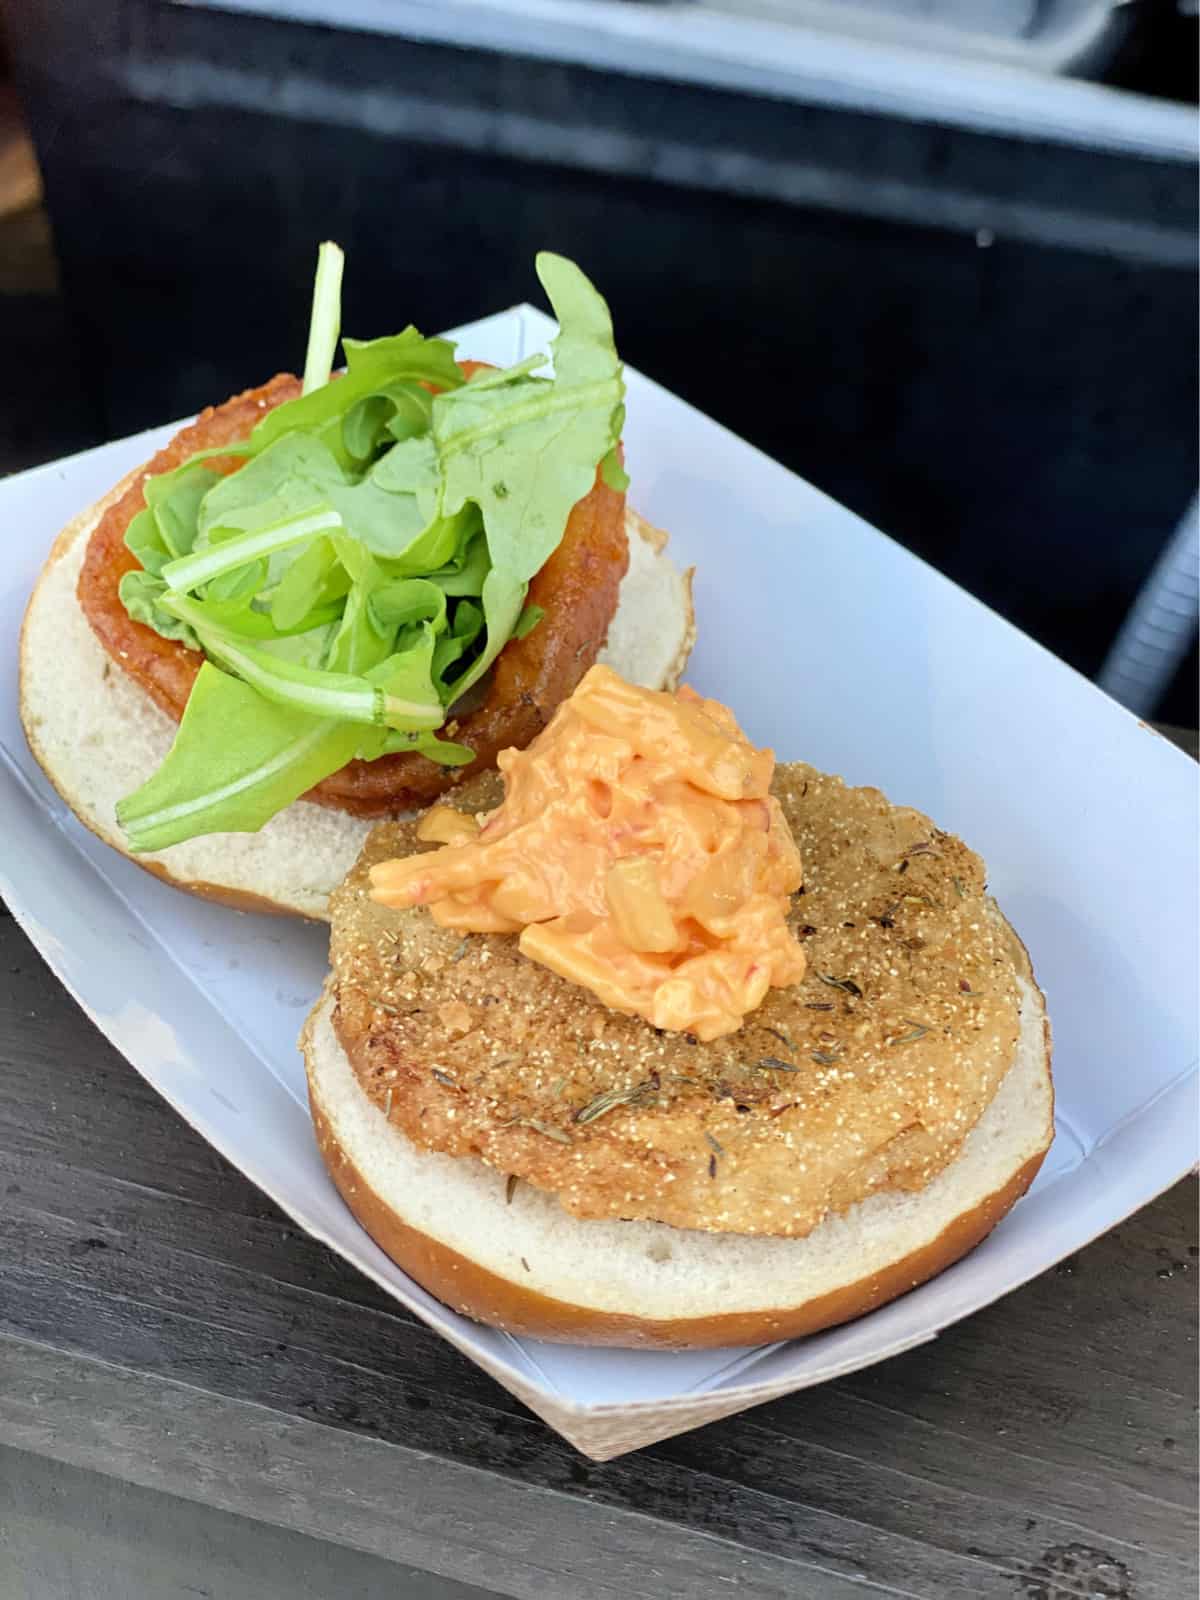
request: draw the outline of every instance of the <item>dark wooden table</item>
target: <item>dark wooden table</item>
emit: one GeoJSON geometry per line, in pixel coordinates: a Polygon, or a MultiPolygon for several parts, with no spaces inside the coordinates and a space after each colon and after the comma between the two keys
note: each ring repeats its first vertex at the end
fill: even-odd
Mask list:
{"type": "Polygon", "coordinates": [[[1070,1261],[913,1353],[605,1465],[589,1464],[383,1293],[297,1230],[167,1108],[69,1001],[10,917],[0,917],[0,1443],[354,1547],[491,1594],[546,1597],[849,1596],[853,1594],[1173,1600],[1195,1592],[1196,1192],[1190,1180],[1070,1261]]]}

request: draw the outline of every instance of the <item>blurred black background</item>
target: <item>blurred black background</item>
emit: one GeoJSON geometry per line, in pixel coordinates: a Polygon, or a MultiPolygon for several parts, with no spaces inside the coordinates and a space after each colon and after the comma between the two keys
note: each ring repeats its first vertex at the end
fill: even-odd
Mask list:
{"type": "MultiPolygon", "coordinates": [[[[6,0],[9,152],[22,116],[31,131],[45,197],[12,170],[0,241],[0,328],[6,375],[0,410],[0,470],[10,470],[192,411],[301,361],[316,242],[333,236],[347,248],[346,331],[374,336],[412,319],[431,331],[537,295],[531,258],[543,246],[573,255],[610,300],[624,357],[775,456],[931,561],[1085,672],[1095,674],[1143,580],[1196,490],[1196,156],[1058,137],[1049,114],[1044,135],[974,130],[868,108],[842,109],[620,71],[151,0],[6,0]]],[[[1163,104],[1196,101],[1195,23],[1174,6],[1126,6],[1101,73],[1163,104]]],[[[1196,726],[1195,648],[1156,714],[1196,726]]]]}

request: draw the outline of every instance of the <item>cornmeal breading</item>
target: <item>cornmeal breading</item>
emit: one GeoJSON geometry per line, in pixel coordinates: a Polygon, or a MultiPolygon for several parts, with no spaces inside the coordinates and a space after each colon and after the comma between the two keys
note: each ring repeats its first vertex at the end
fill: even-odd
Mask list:
{"type": "MultiPolygon", "coordinates": [[[[800,849],[806,885],[792,900],[789,922],[809,958],[806,978],[794,988],[773,990],[737,1033],[705,1045],[617,1013],[518,952],[514,935],[461,935],[435,926],[425,909],[386,910],[368,899],[367,869],[378,861],[420,849],[410,822],[375,828],[356,867],[333,899],[331,957],[338,997],[336,1030],[366,1093],[417,1145],[451,1154],[479,1156],[500,1170],[555,1194],[578,1217],[648,1219],[709,1231],[800,1236],[877,1188],[920,1189],[953,1160],[1014,1058],[1020,1017],[1007,928],[985,895],[979,857],[916,811],[890,806],[878,789],[857,789],[798,764],[778,767],[773,785],[800,849]]],[[[459,809],[488,811],[503,798],[498,777],[489,773],[453,795],[459,809]]]]}

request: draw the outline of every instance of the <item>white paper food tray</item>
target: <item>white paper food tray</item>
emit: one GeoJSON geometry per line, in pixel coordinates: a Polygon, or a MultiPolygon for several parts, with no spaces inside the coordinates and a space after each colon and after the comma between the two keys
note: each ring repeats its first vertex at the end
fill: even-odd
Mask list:
{"type": "MultiPolygon", "coordinates": [[[[481,1328],[445,1309],[395,1267],[351,1218],[326,1175],[312,1137],[296,1034],[326,974],[325,929],[223,909],[173,891],[104,847],[76,822],[31,759],[17,718],[16,639],[26,599],[58,529],[170,436],[165,427],[23,474],[0,484],[5,559],[0,587],[0,892],[52,968],[99,1027],[184,1118],[299,1223],[410,1307],[588,1455],[607,1458],[910,1348],[1040,1272],[1151,1199],[1197,1161],[1197,770],[1188,760],[1040,647],[865,523],[647,379],[628,371],[627,456],[636,508],[672,534],[676,557],[695,565],[699,642],[688,679],[733,706],[751,738],[924,810],[985,855],[993,892],[1028,946],[1048,1000],[1056,1041],[1057,1138],[1033,1190],[977,1251],[929,1284],[851,1325],[783,1346],[679,1354],[558,1347],[481,1328]]],[[[505,365],[546,344],[554,324],[523,306],[458,330],[463,353],[505,365]]]]}

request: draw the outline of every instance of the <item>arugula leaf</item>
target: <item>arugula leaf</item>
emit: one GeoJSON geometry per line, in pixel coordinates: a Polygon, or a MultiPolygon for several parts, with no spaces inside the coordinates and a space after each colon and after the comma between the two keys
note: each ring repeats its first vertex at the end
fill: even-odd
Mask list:
{"type": "Polygon", "coordinates": [[[381,753],[420,754],[440,765],[451,767],[467,765],[475,759],[475,752],[461,744],[439,739],[433,734],[413,735],[394,732],[388,734],[381,753]]]}
{"type": "Polygon", "coordinates": [[[146,504],[153,516],[164,546],[173,558],[185,556],[192,548],[197,534],[199,510],[204,497],[220,480],[220,475],[202,462],[192,459],[173,471],[147,480],[144,489],[146,504]]]}
{"type": "Polygon", "coordinates": [[[342,425],[342,439],[345,452],[356,464],[368,462],[374,458],[395,414],[396,407],[386,394],[372,393],[357,401],[346,415],[342,425]]]}
{"type": "Polygon", "coordinates": [[[347,338],[342,341],[349,368],[343,377],[272,409],[255,427],[250,438],[250,448],[256,456],[290,432],[321,439],[344,466],[352,462],[342,437],[343,419],[362,398],[401,382],[426,383],[453,390],[464,382],[454,358],[454,347],[448,340],[424,338],[411,326],[401,334],[364,343],[347,338]]]}
{"type": "Polygon", "coordinates": [[[512,383],[519,379],[534,375],[547,364],[547,356],[539,352],[526,357],[522,361],[507,368],[499,369],[483,369],[475,372],[468,381],[476,391],[504,386],[512,383]]]}
{"type": "Polygon", "coordinates": [[[375,555],[390,559],[398,559],[422,537],[428,525],[417,508],[415,497],[410,494],[388,492],[371,476],[353,487],[331,490],[329,503],[335,508],[345,529],[375,555]]]}
{"type": "Polygon", "coordinates": [[[365,673],[388,658],[396,632],[395,628],[382,628],[377,625],[369,603],[371,587],[364,583],[355,583],[347,596],[340,624],[322,666],[329,672],[365,673]]]}
{"type": "Polygon", "coordinates": [[[449,632],[438,639],[433,656],[432,673],[443,702],[449,705],[459,694],[458,685],[447,681],[447,673],[467,652],[481,634],[484,624],[483,609],[468,600],[461,600],[456,607],[449,632]]]}
{"type": "Polygon", "coordinates": [[[469,517],[444,518],[439,515],[439,488],[436,453],[428,435],[393,444],[365,478],[351,487],[330,489],[330,500],[342,516],[345,527],[373,553],[394,563],[397,571],[423,573],[449,562],[470,531],[469,517]]]}
{"type": "Polygon", "coordinates": [[[429,622],[438,633],[445,629],[447,617],[446,593],[436,584],[427,579],[415,578],[401,578],[384,582],[370,594],[369,603],[376,625],[381,628],[397,628],[410,622],[429,622]]]}
{"type": "Polygon", "coordinates": [[[191,625],[206,654],[254,688],[266,698],[318,717],[336,718],[349,722],[433,730],[444,720],[442,706],[432,691],[421,700],[410,699],[392,689],[391,681],[403,672],[401,658],[391,657],[382,665],[392,670],[381,682],[352,671],[324,670],[299,663],[250,642],[226,628],[212,625],[205,615],[203,605],[179,594],[166,594],[161,602],[169,611],[191,625]]]}
{"type": "Polygon", "coordinates": [[[428,580],[438,586],[448,597],[461,596],[479,596],[491,563],[481,523],[478,530],[470,536],[453,560],[428,576],[428,580]]]}
{"type": "Polygon", "coordinates": [[[334,243],[326,240],[319,247],[310,323],[310,331],[302,387],[303,394],[308,394],[329,382],[340,329],[340,295],[345,253],[334,243]]]}
{"type": "Polygon", "coordinates": [[[120,593],[132,615],[207,655],[171,753],[159,774],[119,808],[135,849],[155,848],[205,832],[253,828],[355,755],[368,761],[395,750],[418,750],[442,764],[466,765],[473,752],[435,736],[453,705],[487,673],[509,638],[525,636],[543,614],[527,602],[528,582],[561,540],[571,510],[599,475],[616,489],[626,482],[619,454],[623,385],[607,308],[584,274],[559,256],[539,255],[537,269],[560,322],[551,361],[537,353],[502,371],[482,370],[464,383],[452,345],[411,329],[377,341],[343,340],[348,370],[330,382],[340,316],[341,253],[325,244],[319,259],[302,396],[267,413],[244,442],[203,452],[146,485],[147,509],[132,521],[125,539],[144,570],[126,575],[120,593]],[[239,471],[222,475],[204,462],[235,454],[246,458],[239,471]]]}
{"type": "Polygon", "coordinates": [[[472,643],[484,626],[484,616],[481,607],[464,598],[456,605],[450,632],[454,637],[472,643]]]}
{"type": "Polygon", "coordinates": [[[482,651],[455,682],[454,691],[459,696],[484,676],[511,635],[520,615],[527,591],[527,584],[494,567],[487,575],[482,586],[481,598],[486,627],[486,642],[482,651]]]}
{"type": "Polygon", "coordinates": [[[433,394],[429,389],[416,382],[397,382],[358,400],[346,414],[342,426],[342,440],[344,451],[356,465],[364,466],[375,459],[382,446],[393,441],[419,437],[429,431],[433,394]]]}
{"type": "Polygon", "coordinates": [[[171,589],[184,592],[190,591],[265,557],[339,529],[343,523],[337,512],[327,505],[309,506],[305,511],[277,516],[280,505],[287,501],[284,495],[259,508],[266,520],[263,526],[224,537],[167,564],[161,570],[161,576],[171,589]]]}
{"type": "Polygon", "coordinates": [[[118,592],[125,609],[133,619],[150,627],[162,637],[179,641],[193,649],[199,649],[199,641],[189,624],[164,609],[159,602],[166,591],[166,583],[148,570],[134,571],[124,573],[120,580],[118,592]]]}
{"type": "Polygon", "coordinates": [[[394,413],[387,425],[387,431],[392,438],[401,441],[427,433],[431,424],[433,393],[421,384],[402,382],[389,385],[382,393],[394,405],[394,413]]]}
{"type": "Polygon", "coordinates": [[[216,601],[249,604],[269,580],[269,567],[266,560],[251,560],[234,566],[214,577],[205,587],[205,598],[216,601]]]}
{"type": "MultiPolygon", "coordinates": [[[[219,629],[273,645],[305,635],[317,635],[310,646],[305,646],[303,654],[312,657],[312,664],[318,664],[332,626],[340,621],[343,609],[339,602],[314,607],[289,626],[277,627],[270,612],[260,607],[253,598],[241,597],[226,599],[209,595],[202,599],[193,597],[190,602],[193,614],[205,628],[219,629]]],[[[160,606],[164,622],[176,627],[183,626],[178,617],[164,606],[160,606]]],[[[295,648],[289,644],[284,647],[284,653],[295,648]]],[[[196,637],[189,624],[189,634],[196,637]]],[[[198,640],[193,647],[200,648],[198,640]]]]}
{"type": "MultiPolygon", "coordinates": [[[[438,717],[428,731],[441,725],[444,720],[444,709],[432,678],[432,662],[435,645],[435,634],[431,625],[424,623],[414,628],[410,634],[396,642],[403,647],[385,661],[367,672],[366,676],[381,689],[386,697],[403,703],[437,705],[438,717]]],[[[401,725],[394,719],[393,727],[401,725]]]]}
{"type": "Polygon", "coordinates": [[[279,634],[263,643],[262,648],[268,657],[278,662],[284,662],[316,671],[325,667],[333,640],[339,628],[342,608],[338,607],[338,614],[329,626],[317,625],[310,629],[279,634]]]}
{"type": "Polygon", "coordinates": [[[326,444],[319,438],[300,433],[287,434],[235,472],[219,480],[204,497],[198,514],[196,548],[208,545],[213,530],[247,531],[264,525],[263,506],[271,506],[271,518],[300,514],[326,499],[330,488],[347,482],[345,473],[326,444]]]}
{"type": "Polygon", "coordinates": [[[537,257],[537,270],[559,320],[560,331],[552,343],[554,382],[518,373],[489,374],[433,401],[433,434],[443,481],[442,510],[451,514],[470,502],[480,506],[492,566],[480,589],[488,636],[485,646],[453,685],[459,695],[482,677],[518,625],[529,582],[561,540],[572,507],[591,490],[599,463],[617,446],[624,414],[622,377],[607,306],[583,273],[565,258],[544,252],[537,257]]]}
{"type": "Polygon", "coordinates": [[[188,553],[196,538],[199,507],[206,493],[220,481],[221,475],[203,464],[214,455],[237,455],[240,449],[235,446],[224,449],[214,448],[199,452],[179,467],[144,481],[145,508],[134,517],[126,531],[124,542],[146,571],[157,574],[166,563],[188,553]]]}
{"type": "Polygon", "coordinates": [[[270,818],[354,758],[371,760],[390,750],[417,751],[444,765],[463,765],[472,761],[474,752],[425,732],[405,733],[311,717],[295,710],[263,701],[253,688],[206,662],[201,668],[170,752],[152,779],[118,805],[118,820],[134,852],[158,850],[204,833],[258,831],[270,818]]]}
{"type": "Polygon", "coordinates": [[[562,329],[553,342],[554,383],[529,378],[505,385],[471,384],[434,398],[433,434],[443,475],[442,513],[451,515],[470,500],[481,506],[493,566],[515,580],[529,580],[559,544],[572,507],[591,490],[599,463],[617,443],[623,414],[623,383],[607,306],[583,273],[566,259],[543,251],[537,258],[537,270],[562,329]]]}
{"type": "Polygon", "coordinates": [[[426,384],[445,390],[455,389],[466,382],[457,362],[454,343],[442,338],[425,338],[410,324],[401,333],[368,341],[345,338],[343,342],[349,377],[358,382],[367,382],[379,388],[404,381],[426,384]]]}
{"type": "Polygon", "coordinates": [[[624,494],[629,486],[630,480],[621,460],[618,447],[614,446],[605,456],[600,464],[600,474],[602,482],[613,491],[624,494]]]}
{"type": "Polygon", "coordinates": [[[277,813],[363,751],[376,755],[383,750],[385,733],[364,743],[363,730],[353,724],[318,718],[266,701],[251,687],[206,662],[201,667],[172,746],[164,762],[146,784],[118,804],[117,817],[133,852],[157,850],[207,832],[255,832],[277,813]]]}
{"type": "Polygon", "coordinates": [[[343,529],[330,535],[330,541],[344,570],[352,584],[361,584],[373,589],[382,581],[382,572],[379,564],[366,546],[343,529]]]}
{"type": "Polygon", "coordinates": [[[388,563],[388,570],[395,575],[425,575],[457,560],[459,553],[479,528],[479,512],[471,505],[464,506],[453,516],[440,516],[436,454],[428,436],[400,442],[391,447],[363,480],[351,487],[332,487],[328,492],[330,502],[342,517],[345,528],[373,553],[388,563]]]}
{"type": "Polygon", "coordinates": [[[538,624],[546,616],[543,608],[536,604],[531,604],[524,607],[513,630],[512,638],[520,640],[526,637],[538,624]]]}
{"type": "Polygon", "coordinates": [[[271,620],[278,630],[287,631],[300,624],[309,613],[321,606],[339,601],[349,592],[351,579],[341,564],[330,537],[318,537],[298,554],[288,567],[274,589],[270,609],[271,620]]]}
{"type": "Polygon", "coordinates": [[[124,543],[136,558],[146,573],[157,577],[174,554],[166,545],[152,511],[148,508],[137,513],[130,522],[124,536],[124,543]]]}

